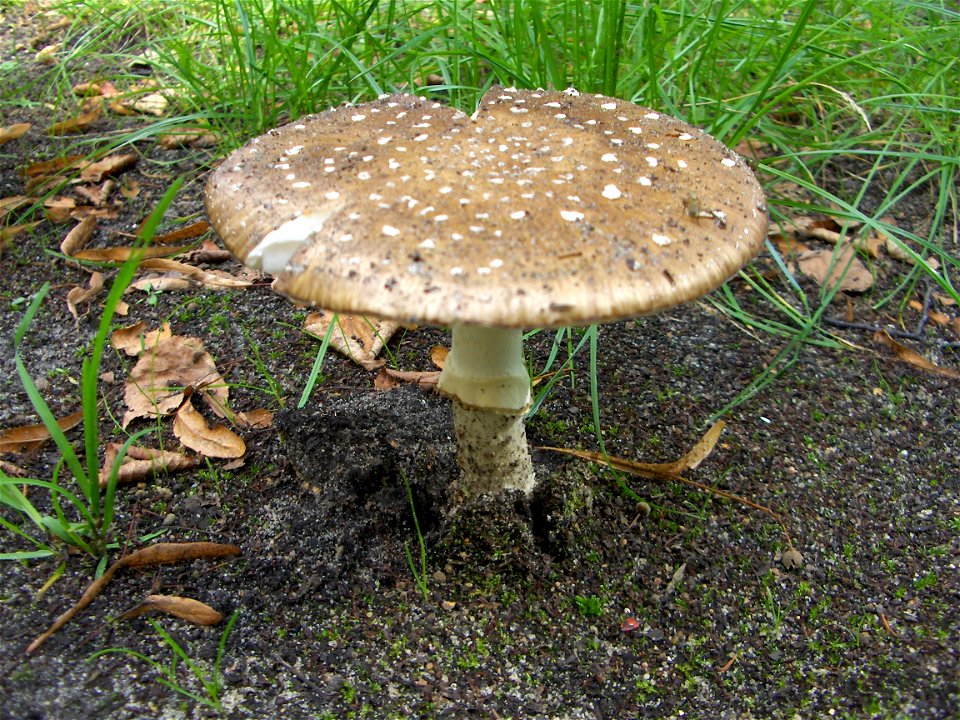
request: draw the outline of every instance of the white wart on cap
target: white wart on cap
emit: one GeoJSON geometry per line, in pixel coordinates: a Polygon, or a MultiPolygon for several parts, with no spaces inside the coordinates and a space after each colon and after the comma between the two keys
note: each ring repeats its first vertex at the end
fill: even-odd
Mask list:
{"type": "Polygon", "coordinates": [[[421,97],[394,94],[364,105],[339,107],[271,131],[233,153],[212,176],[206,190],[206,211],[228,248],[245,263],[276,274],[275,288],[294,299],[332,310],[444,326],[456,322],[501,327],[547,327],[609,321],[649,313],[699,297],[721,284],[762,247],[768,219],[762,190],[743,160],[703,131],[629,102],[586,93],[514,90],[495,87],[485,95],[473,117],[421,97]]]}

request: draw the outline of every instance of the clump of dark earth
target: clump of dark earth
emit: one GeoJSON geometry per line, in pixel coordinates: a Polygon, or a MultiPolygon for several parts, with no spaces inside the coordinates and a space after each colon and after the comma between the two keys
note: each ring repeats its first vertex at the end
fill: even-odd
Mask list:
{"type": "Polygon", "coordinates": [[[529,498],[517,490],[465,499],[455,491],[459,474],[450,403],[410,385],[387,391],[353,394],[310,408],[283,411],[275,418],[284,454],[300,483],[303,497],[297,516],[288,518],[290,532],[308,535],[318,574],[352,584],[360,580],[388,581],[406,556],[404,546],[423,540],[435,562],[447,560],[485,564],[492,558],[510,559],[526,572],[541,566],[542,555],[565,558],[575,547],[575,527],[589,515],[592,494],[576,473],[541,466],[538,486],[529,498]]]}

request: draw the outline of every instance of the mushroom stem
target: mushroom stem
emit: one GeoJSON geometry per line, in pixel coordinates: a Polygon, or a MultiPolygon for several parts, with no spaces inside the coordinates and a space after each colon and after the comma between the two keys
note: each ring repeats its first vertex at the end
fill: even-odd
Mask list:
{"type": "Polygon", "coordinates": [[[534,486],[535,479],[526,439],[523,417],[530,400],[529,377],[523,361],[521,330],[488,327],[455,323],[453,328],[451,349],[438,382],[438,389],[454,399],[454,424],[462,473],[460,487],[466,497],[518,488],[529,495],[534,486]]]}

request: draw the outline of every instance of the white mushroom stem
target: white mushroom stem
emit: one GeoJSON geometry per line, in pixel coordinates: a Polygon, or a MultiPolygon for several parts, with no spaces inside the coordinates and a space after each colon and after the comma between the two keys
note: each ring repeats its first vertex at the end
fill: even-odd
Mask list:
{"type": "Polygon", "coordinates": [[[530,401],[529,377],[522,357],[522,330],[484,327],[475,325],[453,324],[452,345],[438,382],[438,389],[453,399],[455,431],[461,468],[461,490],[467,497],[515,488],[529,494],[536,483],[526,438],[523,418],[530,401]]]}

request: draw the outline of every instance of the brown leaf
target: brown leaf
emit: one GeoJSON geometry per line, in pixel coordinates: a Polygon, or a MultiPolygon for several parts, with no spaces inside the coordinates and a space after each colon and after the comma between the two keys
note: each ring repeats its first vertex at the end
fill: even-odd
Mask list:
{"type": "Polygon", "coordinates": [[[553,447],[540,447],[540,449],[566,454],[600,463],[607,464],[618,470],[649,479],[662,481],[677,482],[699,489],[709,494],[729,499],[765,513],[774,519],[780,524],[788,546],[793,549],[793,543],[782,517],[770,508],[729,492],[684,478],[679,473],[696,467],[708,456],[714,447],[725,425],[725,421],[719,421],[712,426],[689,452],[676,461],[667,463],[642,463],[609,456],[600,453],[553,447]]]}
{"type": "Polygon", "coordinates": [[[223,615],[205,603],[189,598],[179,596],[157,595],[148,595],[142,603],[118,616],[117,620],[128,620],[150,612],[160,612],[177,617],[192,623],[206,626],[215,625],[223,619],[223,615]]]}
{"type": "Polygon", "coordinates": [[[27,132],[33,125],[29,123],[19,123],[4,127],[0,127],[0,145],[2,145],[18,138],[27,132]]]}
{"type": "Polygon", "coordinates": [[[141,263],[140,268],[150,270],[164,270],[177,273],[205,286],[215,289],[233,289],[250,287],[253,283],[249,280],[238,278],[222,271],[205,271],[195,266],[168,259],[150,259],[141,263]]]}
{"type": "MultiPolygon", "coordinates": [[[[960,318],[953,318],[949,315],[929,308],[927,316],[930,322],[939,327],[945,328],[954,334],[960,336],[960,318]]],[[[915,300],[910,300],[909,306],[918,312],[922,313],[924,306],[919,302],[915,300]]]]}
{"type": "Polygon", "coordinates": [[[118,206],[100,207],[101,208],[85,205],[79,205],[74,198],[60,197],[54,197],[44,201],[45,214],[48,220],[54,223],[64,223],[71,219],[81,220],[89,216],[95,216],[101,218],[113,218],[118,216],[118,206]]]}
{"type": "Polygon", "coordinates": [[[332,319],[336,318],[337,325],[330,336],[330,346],[348,357],[366,370],[374,370],[383,366],[384,362],[376,357],[387,341],[401,325],[393,321],[371,319],[366,317],[332,313],[322,311],[318,313],[310,313],[304,323],[304,331],[321,339],[326,335],[332,319]]]}
{"type": "Polygon", "coordinates": [[[159,247],[151,246],[139,249],[128,246],[121,247],[85,249],[74,254],[74,259],[98,262],[125,262],[136,250],[142,258],[147,259],[179,254],[190,249],[190,246],[167,247],[159,247]]]}
{"type": "Polygon", "coordinates": [[[618,470],[650,479],[658,479],[677,480],[682,472],[697,467],[712,451],[726,423],[719,420],[707,431],[690,451],[676,461],[665,463],[652,463],[638,462],[610,456],[595,452],[551,447],[540,448],[602,463],[607,463],[618,470]]]}
{"type": "Polygon", "coordinates": [[[266,409],[260,408],[249,411],[236,413],[235,420],[241,427],[253,429],[265,429],[271,426],[273,422],[273,413],[266,409]]]}
{"type": "Polygon", "coordinates": [[[96,207],[102,207],[108,200],[116,185],[114,180],[108,179],[100,185],[78,185],[75,189],[75,193],[96,207]]]}
{"type": "Polygon", "coordinates": [[[161,93],[149,93],[149,94],[138,96],[133,102],[128,104],[131,109],[140,114],[148,114],[157,117],[163,116],[167,111],[169,104],[168,99],[161,93]]]}
{"type": "Polygon", "coordinates": [[[431,360],[435,366],[442,370],[444,366],[447,356],[449,353],[449,348],[442,346],[433,346],[430,350],[430,356],[431,360]]]}
{"type": "Polygon", "coordinates": [[[81,169],[80,180],[87,182],[99,183],[106,177],[116,175],[134,166],[139,161],[139,156],[135,153],[128,153],[124,154],[108,156],[98,161],[87,164],[81,169]]]}
{"type": "MultiPolygon", "coordinates": [[[[44,424],[15,427],[0,433],[0,452],[20,454],[33,451],[38,448],[50,438],[50,433],[44,424]]],[[[82,410],[57,420],[57,425],[62,431],[66,431],[78,425],[84,419],[82,410]]]]}
{"type": "Polygon", "coordinates": [[[111,343],[115,349],[124,351],[128,356],[135,356],[146,350],[153,348],[159,340],[171,337],[172,333],[168,322],[163,323],[160,329],[145,332],[147,324],[141,321],[131,326],[120,328],[111,334],[111,343]]]}
{"type": "Polygon", "coordinates": [[[46,176],[56,175],[69,169],[75,167],[84,160],[84,156],[80,155],[69,155],[55,159],[35,162],[23,169],[24,176],[31,179],[46,176]]]}
{"type": "Polygon", "coordinates": [[[851,244],[846,244],[837,252],[831,249],[812,250],[801,254],[797,259],[797,266],[802,273],[810,277],[822,286],[833,287],[839,283],[839,290],[851,292],[863,292],[873,285],[873,276],[858,257],[851,244]]]}
{"type": "Polygon", "coordinates": [[[69,220],[77,205],[76,201],[72,198],[60,197],[54,197],[44,201],[45,214],[48,220],[54,223],[62,223],[69,220]]]}
{"type": "Polygon", "coordinates": [[[228,389],[212,358],[205,350],[201,340],[182,336],[171,336],[159,339],[149,352],[143,353],[131,372],[126,385],[125,400],[128,409],[121,420],[124,427],[135,418],[170,414],[177,409],[183,401],[188,387],[202,394],[208,405],[222,417],[228,413],[228,389]]]}
{"type": "Polygon", "coordinates": [[[154,236],[152,242],[156,244],[167,245],[171,245],[176,243],[195,239],[202,236],[210,230],[209,222],[201,220],[168,233],[154,236]]]}
{"type": "Polygon", "coordinates": [[[197,559],[217,559],[236,555],[241,551],[238,546],[206,542],[194,542],[190,543],[159,543],[145,547],[121,558],[106,569],[103,575],[89,585],[77,603],[58,617],[48,629],[28,645],[25,652],[30,655],[46,642],[51,636],[97,597],[120,569],[127,568],[136,568],[187,561],[197,559]]]}
{"type": "Polygon", "coordinates": [[[80,96],[90,97],[94,97],[98,96],[108,98],[119,95],[120,93],[111,82],[107,81],[101,82],[90,82],[75,84],[72,89],[74,93],[80,96]]]}
{"type": "Polygon", "coordinates": [[[46,46],[37,51],[33,59],[40,64],[51,65],[56,63],[56,53],[62,49],[62,43],[54,43],[46,46]]]}
{"type": "Polygon", "coordinates": [[[189,290],[195,288],[195,283],[177,274],[161,275],[151,274],[130,283],[127,291],[134,290],[138,290],[149,293],[158,292],[172,292],[189,290]]]}
{"type": "Polygon", "coordinates": [[[112,113],[123,116],[131,116],[136,115],[136,112],[126,103],[121,99],[113,99],[108,104],[108,108],[112,113]]]}
{"type": "Polygon", "coordinates": [[[211,240],[205,239],[198,248],[187,255],[188,259],[191,263],[198,264],[206,263],[211,264],[224,262],[232,259],[232,254],[219,246],[211,240]]]}
{"type": "Polygon", "coordinates": [[[22,233],[31,231],[41,224],[41,221],[37,221],[29,223],[0,228],[0,244],[4,245],[15,238],[22,233]]]}
{"type": "Polygon", "coordinates": [[[139,182],[133,179],[125,178],[123,186],[121,188],[121,193],[125,199],[134,199],[140,195],[141,189],[139,182]]]}
{"type": "Polygon", "coordinates": [[[73,118],[56,123],[48,128],[48,134],[56,136],[78,133],[83,132],[99,118],[101,113],[101,108],[98,103],[93,109],[83,113],[73,118]]]}
{"type": "Polygon", "coordinates": [[[168,150],[182,147],[199,148],[216,147],[220,142],[220,137],[215,133],[209,130],[201,128],[181,128],[160,136],[159,141],[161,147],[168,150]]]}
{"type": "Polygon", "coordinates": [[[7,196],[9,197],[0,198],[0,221],[10,213],[20,207],[31,202],[30,198],[26,196],[7,196]]]}
{"type": "Polygon", "coordinates": [[[953,379],[960,379],[960,370],[936,365],[925,358],[915,351],[894,340],[886,331],[877,331],[874,336],[874,340],[887,346],[892,350],[896,358],[924,371],[936,374],[953,379]]]}
{"type": "MultiPolygon", "coordinates": [[[[199,457],[186,455],[178,452],[131,446],[127,451],[118,470],[116,485],[120,486],[142,481],[159,473],[169,474],[196,467],[200,461],[199,457]]],[[[99,473],[99,485],[101,489],[107,488],[111,470],[122,445],[115,443],[109,443],[106,448],[104,463],[99,473]]]]}
{"type": "Polygon", "coordinates": [[[88,216],[82,220],[67,233],[60,245],[60,251],[67,256],[72,256],[86,245],[92,237],[97,225],[97,218],[93,216],[88,216]]]}
{"type": "Polygon", "coordinates": [[[195,409],[188,397],[179,408],[174,419],[173,428],[174,435],[187,447],[207,457],[220,458],[237,458],[243,456],[246,450],[244,441],[224,425],[210,427],[203,416],[195,409]]]}
{"type": "Polygon", "coordinates": [[[90,277],[87,289],[79,286],[70,289],[66,298],[68,309],[75,320],[78,320],[78,315],[77,306],[94,298],[102,291],[104,284],[104,275],[99,272],[93,272],[90,277]]]}
{"type": "Polygon", "coordinates": [[[430,391],[435,390],[441,371],[399,371],[383,367],[374,379],[374,387],[379,390],[387,390],[396,387],[401,383],[407,383],[416,384],[421,390],[430,391]]]}
{"type": "Polygon", "coordinates": [[[18,477],[22,478],[27,476],[27,471],[20,467],[14,464],[4,460],[0,460],[0,470],[11,477],[18,477]]]}

